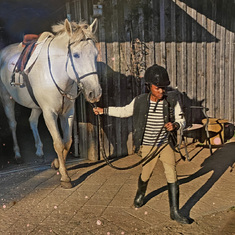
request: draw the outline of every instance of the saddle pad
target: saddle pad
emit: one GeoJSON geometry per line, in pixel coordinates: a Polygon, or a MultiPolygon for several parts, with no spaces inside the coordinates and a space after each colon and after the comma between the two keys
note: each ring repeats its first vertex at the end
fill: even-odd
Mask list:
{"type": "Polygon", "coordinates": [[[35,40],[30,43],[26,45],[25,46],[16,64],[15,71],[16,72],[18,72],[23,71],[28,61],[34,50],[36,46],[35,44],[36,40],[35,40]]]}
{"type": "Polygon", "coordinates": [[[51,35],[49,33],[49,35],[42,40],[43,41],[37,42],[36,43],[36,48],[35,48],[33,53],[29,59],[24,69],[24,71],[26,74],[30,72],[29,71],[31,67],[34,63],[38,57],[42,48],[44,44],[51,35]]]}

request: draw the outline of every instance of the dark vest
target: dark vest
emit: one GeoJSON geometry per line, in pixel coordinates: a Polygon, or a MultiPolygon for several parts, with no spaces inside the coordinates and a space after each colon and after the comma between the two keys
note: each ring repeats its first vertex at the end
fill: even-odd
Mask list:
{"type": "MultiPolygon", "coordinates": [[[[136,152],[139,148],[142,143],[144,133],[146,124],[147,122],[147,117],[150,104],[150,93],[147,93],[139,95],[136,99],[135,98],[133,117],[133,142],[136,152]]],[[[163,111],[164,123],[172,122],[172,124],[175,120],[174,113],[174,108],[177,102],[176,96],[174,92],[168,92],[163,101],[163,111]]]]}

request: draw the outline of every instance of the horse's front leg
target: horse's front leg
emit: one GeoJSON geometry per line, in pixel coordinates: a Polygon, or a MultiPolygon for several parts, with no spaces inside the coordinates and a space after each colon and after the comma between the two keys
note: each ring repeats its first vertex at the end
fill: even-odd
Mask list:
{"type": "Polygon", "coordinates": [[[65,147],[64,150],[63,154],[65,161],[71,146],[72,142],[72,130],[74,114],[74,109],[73,107],[70,111],[65,114],[61,116],[60,117],[60,121],[63,134],[63,142],[65,147]]]}
{"type": "Polygon", "coordinates": [[[39,117],[42,112],[41,109],[32,109],[31,114],[29,119],[31,130],[32,130],[35,142],[36,151],[36,155],[41,158],[44,156],[43,149],[43,145],[40,138],[38,130],[38,121],[39,117]]]}
{"type": "Polygon", "coordinates": [[[57,114],[56,114],[51,111],[43,111],[43,115],[48,129],[52,137],[53,141],[54,148],[56,153],[57,153],[59,164],[58,164],[60,175],[61,173],[61,186],[64,188],[71,188],[72,186],[70,176],[69,178],[68,173],[65,165],[64,152],[65,147],[60,134],[57,122],[57,118],[58,118],[57,114]]]}

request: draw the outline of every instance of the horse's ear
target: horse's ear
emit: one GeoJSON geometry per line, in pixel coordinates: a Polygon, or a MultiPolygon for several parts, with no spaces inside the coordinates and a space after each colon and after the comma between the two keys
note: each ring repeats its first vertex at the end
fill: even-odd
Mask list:
{"type": "Polygon", "coordinates": [[[89,27],[92,33],[95,34],[97,30],[98,26],[98,20],[96,17],[95,19],[89,27]]]}
{"type": "Polygon", "coordinates": [[[64,23],[65,31],[69,34],[67,35],[72,36],[72,28],[70,22],[69,23],[68,19],[65,19],[64,23]]]}

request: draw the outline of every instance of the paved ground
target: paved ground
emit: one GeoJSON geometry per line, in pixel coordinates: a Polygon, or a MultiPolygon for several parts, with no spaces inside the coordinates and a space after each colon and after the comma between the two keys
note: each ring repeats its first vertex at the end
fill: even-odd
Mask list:
{"type": "MultiPolygon", "coordinates": [[[[170,220],[169,215],[168,197],[166,187],[166,182],[161,163],[159,162],[150,181],[144,206],[137,210],[133,207],[133,199],[136,193],[138,176],[142,167],[124,171],[113,170],[103,162],[76,161],[68,163],[69,174],[72,178],[74,187],[66,190],[59,186],[59,175],[47,165],[40,165],[22,170],[23,165],[8,171],[0,171],[0,234],[86,234],[185,234],[219,234],[235,234],[235,171],[233,167],[235,159],[235,142],[231,141],[222,148],[215,150],[211,157],[208,149],[194,148],[189,147],[191,162],[183,161],[178,157],[177,167],[180,186],[180,207],[183,214],[189,216],[195,220],[191,225],[182,225],[170,220]]],[[[138,156],[134,155],[122,159],[114,163],[119,166],[129,165],[139,160],[138,156]]]]}

